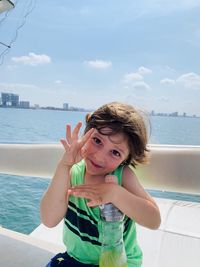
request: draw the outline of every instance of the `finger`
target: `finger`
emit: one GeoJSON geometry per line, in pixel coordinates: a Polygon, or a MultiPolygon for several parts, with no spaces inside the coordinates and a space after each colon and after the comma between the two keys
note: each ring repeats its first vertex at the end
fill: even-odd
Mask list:
{"type": "Polygon", "coordinates": [[[80,146],[81,146],[85,145],[93,133],[95,129],[93,128],[91,128],[80,140],[80,146]]]}
{"type": "Polygon", "coordinates": [[[81,157],[84,158],[86,154],[87,150],[84,146],[81,148],[81,157]]]}
{"type": "Polygon", "coordinates": [[[87,202],[87,206],[92,207],[101,205],[102,203],[101,199],[97,199],[99,200],[91,200],[87,202]]]}
{"type": "Polygon", "coordinates": [[[69,188],[68,191],[71,195],[81,196],[86,197],[84,196],[88,195],[88,190],[84,188],[69,188]]]}
{"type": "Polygon", "coordinates": [[[78,139],[78,135],[81,127],[82,126],[82,122],[78,122],[74,129],[72,134],[72,138],[73,140],[77,140],[78,139]]]}
{"type": "Polygon", "coordinates": [[[68,151],[69,147],[69,146],[68,142],[64,139],[61,139],[60,141],[66,151],[68,151]]]}
{"type": "Polygon", "coordinates": [[[74,197],[83,198],[92,199],[88,196],[90,195],[86,192],[80,191],[81,190],[76,190],[68,189],[68,194],[74,196],[74,197]]]}
{"type": "Polygon", "coordinates": [[[90,200],[87,204],[88,207],[93,207],[99,205],[97,204],[96,203],[96,202],[92,200],[91,202],[90,200]]]}
{"type": "Polygon", "coordinates": [[[93,191],[91,190],[95,191],[96,187],[96,185],[92,184],[80,184],[82,185],[78,185],[70,188],[70,190],[75,192],[76,191],[93,191]]]}
{"type": "Polygon", "coordinates": [[[67,140],[70,145],[71,143],[72,136],[71,133],[71,126],[72,125],[68,124],[66,126],[66,140],[67,140]]]}
{"type": "Polygon", "coordinates": [[[79,197],[83,197],[89,199],[93,199],[97,198],[96,190],[92,189],[94,188],[88,187],[83,187],[85,186],[77,188],[72,188],[68,189],[69,194],[79,197]]]}

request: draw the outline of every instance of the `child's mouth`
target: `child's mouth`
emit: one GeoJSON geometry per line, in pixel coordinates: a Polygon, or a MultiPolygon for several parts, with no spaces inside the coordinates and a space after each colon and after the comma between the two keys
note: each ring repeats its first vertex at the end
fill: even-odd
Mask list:
{"type": "Polygon", "coordinates": [[[95,163],[94,161],[90,160],[91,164],[96,168],[102,168],[102,166],[95,163]]]}

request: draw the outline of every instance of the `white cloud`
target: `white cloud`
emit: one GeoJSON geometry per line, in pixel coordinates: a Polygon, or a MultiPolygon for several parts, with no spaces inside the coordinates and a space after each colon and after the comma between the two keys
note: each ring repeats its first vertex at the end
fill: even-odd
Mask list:
{"type": "Polygon", "coordinates": [[[126,86],[136,90],[145,91],[147,91],[151,89],[151,88],[148,84],[143,81],[144,77],[143,77],[144,75],[152,73],[152,70],[149,69],[143,66],[140,66],[137,70],[136,72],[129,73],[124,75],[122,81],[126,86]]]}
{"type": "Polygon", "coordinates": [[[148,84],[142,81],[143,82],[137,82],[133,84],[133,88],[136,90],[143,91],[149,91],[151,88],[148,84]]]}
{"type": "Polygon", "coordinates": [[[12,57],[12,61],[16,63],[21,63],[25,65],[35,66],[39,65],[52,63],[51,62],[51,58],[48,56],[44,54],[37,55],[37,54],[31,52],[31,53],[28,54],[28,56],[14,57],[12,57]]]}
{"type": "Polygon", "coordinates": [[[180,76],[176,79],[177,80],[166,78],[161,80],[160,83],[160,84],[165,85],[173,85],[178,84],[176,85],[182,86],[186,88],[195,89],[200,89],[200,75],[199,75],[195,73],[192,72],[184,74],[180,76]]]}
{"type": "Polygon", "coordinates": [[[139,66],[137,73],[143,76],[147,74],[153,73],[151,72],[153,71],[143,66],[141,66],[140,68],[139,66]]]}
{"type": "Polygon", "coordinates": [[[141,81],[145,78],[143,76],[147,74],[153,73],[151,72],[153,71],[143,66],[140,66],[136,72],[129,73],[124,75],[123,78],[123,82],[128,83],[133,83],[137,81],[141,81]]]}
{"type": "Polygon", "coordinates": [[[200,89],[200,75],[199,75],[195,73],[191,72],[192,73],[187,73],[180,76],[176,81],[182,85],[186,88],[196,89],[200,89]]]}
{"type": "Polygon", "coordinates": [[[139,81],[143,80],[143,76],[138,73],[134,72],[136,73],[132,72],[134,73],[129,73],[124,75],[123,81],[126,83],[135,82],[135,81],[139,81]]]}
{"type": "Polygon", "coordinates": [[[93,60],[89,61],[85,61],[86,64],[93,68],[98,69],[106,69],[112,66],[112,62],[110,61],[96,60],[93,60]]]}
{"type": "Polygon", "coordinates": [[[176,81],[172,79],[166,78],[164,80],[163,78],[160,82],[160,84],[167,85],[174,85],[176,81]]]}

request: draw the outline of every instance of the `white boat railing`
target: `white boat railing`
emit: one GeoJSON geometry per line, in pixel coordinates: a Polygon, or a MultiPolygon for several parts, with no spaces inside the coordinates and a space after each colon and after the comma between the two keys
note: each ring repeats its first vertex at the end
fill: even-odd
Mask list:
{"type": "MultiPolygon", "coordinates": [[[[200,146],[179,146],[157,145],[150,145],[151,155],[150,164],[143,166],[139,166],[136,170],[136,172],[144,186],[150,189],[156,189],[188,193],[199,194],[200,190],[200,146]]],[[[57,163],[61,157],[63,150],[62,146],[58,144],[0,144],[0,172],[3,173],[24,176],[30,176],[51,178],[54,172],[57,163]]]]}

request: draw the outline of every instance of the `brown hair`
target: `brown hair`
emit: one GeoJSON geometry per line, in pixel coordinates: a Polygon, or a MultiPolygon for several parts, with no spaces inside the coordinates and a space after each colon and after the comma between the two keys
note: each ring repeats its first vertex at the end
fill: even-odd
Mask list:
{"type": "Polygon", "coordinates": [[[149,150],[147,148],[148,136],[147,131],[147,127],[144,119],[140,112],[130,105],[122,103],[116,102],[112,102],[102,106],[92,113],[86,115],[86,123],[85,134],[89,129],[93,128],[97,129],[101,134],[109,135],[113,135],[117,133],[123,133],[128,139],[129,151],[129,155],[127,160],[123,163],[127,165],[130,164],[134,167],[140,163],[148,163],[148,154],[149,150]],[[111,129],[111,131],[105,131],[107,132],[101,131],[106,127],[111,129]]]}

